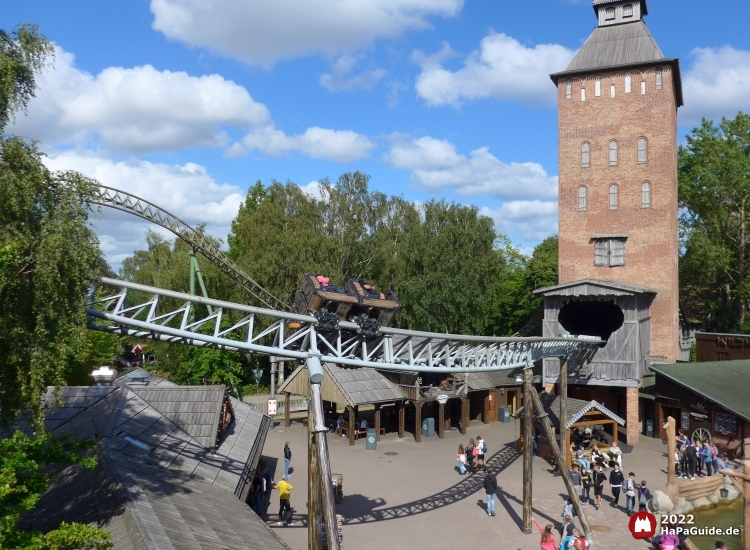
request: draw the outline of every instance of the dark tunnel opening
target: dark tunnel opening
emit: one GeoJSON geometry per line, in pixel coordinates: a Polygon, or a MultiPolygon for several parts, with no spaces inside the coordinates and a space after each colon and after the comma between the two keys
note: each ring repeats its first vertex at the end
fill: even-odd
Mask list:
{"type": "Polygon", "coordinates": [[[563,306],[559,314],[558,320],[564,329],[575,335],[582,335],[597,336],[603,340],[607,341],[611,334],[622,326],[624,321],[624,315],[621,309],[611,301],[572,301],[563,306]]]}

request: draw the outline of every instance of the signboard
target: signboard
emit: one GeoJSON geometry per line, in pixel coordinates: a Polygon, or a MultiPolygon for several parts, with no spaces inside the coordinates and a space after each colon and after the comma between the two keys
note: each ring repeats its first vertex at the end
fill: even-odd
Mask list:
{"type": "Polygon", "coordinates": [[[268,402],[268,415],[271,416],[276,415],[277,411],[277,400],[273,399],[269,399],[268,402]]]}
{"type": "Polygon", "coordinates": [[[737,434],[737,417],[727,414],[715,413],[714,418],[714,432],[724,435],[733,436],[737,434]]]}
{"type": "Polygon", "coordinates": [[[439,404],[444,404],[447,402],[448,398],[449,397],[445,394],[440,394],[442,395],[438,395],[437,400],[439,404]]]}
{"type": "Polygon", "coordinates": [[[689,414],[685,412],[683,412],[681,416],[681,429],[684,430],[688,430],[689,428],[689,414]]]}

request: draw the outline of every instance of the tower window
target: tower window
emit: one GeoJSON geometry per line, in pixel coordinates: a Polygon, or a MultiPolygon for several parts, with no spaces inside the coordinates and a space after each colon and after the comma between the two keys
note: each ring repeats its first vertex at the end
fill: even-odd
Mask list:
{"type": "Polygon", "coordinates": [[[631,93],[631,74],[632,73],[629,72],[625,73],[625,93],[631,93]]]}
{"type": "Polygon", "coordinates": [[[611,20],[615,19],[615,9],[614,7],[610,7],[605,9],[605,20],[611,20]]]}
{"type": "Polygon", "coordinates": [[[586,100],[586,92],[585,88],[581,88],[580,96],[582,102],[586,100]]]}
{"type": "Polygon", "coordinates": [[[594,241],[594,265],[601,267],[612,267],[625,265],[625,238],[620,236],[612,238],[596,238],[594,241]]]}
{"type": "Polygon", "coordinates": [[[651,184],[647,182],[642,184],[642,208],[651,208],[651,184]]]}
{"type": "Polygon", "coordinates": [[[638,163],[645,163],[647,160],[647,140],[644,138],[639,138],[637,143],[638,157],[638,163]]]}
{"type": "Polygon", "coordinates": [[[581,151],[581,163],[582,167],[586,168],[590,166],[590,144],[587,142],[582,144],[581,151]]]}
{"type": "Polygon", "coordinates": [[[615,183],[609,187],[609,209],[614,210],[618,209],[618,187],[615,183]]]}
{"type": "Polygon", "coordinates": [[[614,98],[616,94],[616,87],[614,83],[612,83],[610,87],[610,93],[612,98],[614,98]]]}
{"type": "Polygon", "coordinates": [[[631,4],[627,4],[623,6],[623,16],[624,18],[633,16],[633,5],[631,4]]]}
{"type": "Polygon", "coordinates": [[[572,97],[572,83],[571,79],[567,79],[569,80],[566,80],[566,100],[570,100],[572,97]]]}
{"type": "Polygon", "coordinates": [[[609,144],[609,166],[616,166],[618,163],[618,146],[617,142],[613,140],[609,144]]]}
{"type": "Polygon", "coordinates": [[[578,211],[586,211],[587,207],[587,190],[585,186],[580,186],[578,192],[578,211]]]}
{"type": "Polygon", "coordinates": [[[595,96],[599,97],[600,95],[601,97],[601,77],[596,75],[595,80],[595,96]]]}
{"type": "Polygon", "coordinates": [[[658,90],[662,89],[662,69],[657,67],[656,72],[656,89],[658,90]]]}
{"type": "Polygon", "coordinates": [[[645,95],[646,93],[646,83],[645,81],[641,81],[641,83],[640,90],[642,95],[645,95]]]}

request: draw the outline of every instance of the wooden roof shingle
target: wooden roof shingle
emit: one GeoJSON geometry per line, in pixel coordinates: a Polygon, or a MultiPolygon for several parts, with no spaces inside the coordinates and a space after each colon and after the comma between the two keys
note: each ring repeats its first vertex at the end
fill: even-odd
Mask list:
{"type": "MultiPolygon", "coordinates": [[[[620,417],[596,401],[585,401],[569,397],[566,401],[567,420],[566,427],[568,429],[582,418],[584,414],[594,409],[602,413],[616,422],[621,426],[625,426],[625,420],[620,417]]],[[[543,407],[554,427],[559,429],[559,419],[558,415],[560,410],[559,396],[543,392],[539,394],[543,407]]],[[[523,407],[520,407],[513,416],[517,418],[522,418],[523,414],[523,407]]]]}

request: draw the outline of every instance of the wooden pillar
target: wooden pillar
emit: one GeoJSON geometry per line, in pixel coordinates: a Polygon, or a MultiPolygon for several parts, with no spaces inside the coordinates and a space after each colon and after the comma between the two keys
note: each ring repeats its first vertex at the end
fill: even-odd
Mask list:
{"type": "Polygon", "coordinates": [[[464,435],[467,433],[467,428],[469,420],[468,401],[467,397],[461,397],[461,434],[464,435]]]}
{"type": "Polygon", "coordinates": [[[312,402],[310,402],[308,408],[308,550],[321,550],[322,542],[322,514],[320,466],[318,462],[317,442],[313,432],[314,420],[312,409],[312,402]]]}
{"type": "Polygon", "coordinates": [[[563,358],[560,362],[559,382],[560,388],[559,402],[560,406],[559,419],[560,425],[559,429],[560,445],[562,448],[566,440],[567,410],[567,400],[568,390],[567,386],[568,378],[568,362],[567,358],[563,358]]]}
{"type": "MultiPolygon", "coordinates": [[[[667,469],[668,475],[667,488],[673,491],[676,487],[676,479],[674,458],[676,447],[675,419],[670,416],[666,419],[664,426],[666,433],[668,447],[667,460],[667,469]]],[[[668,496],[672,497],[672,493],[668,496]]]]}
{"type": "Polygon", "coordinates": [[[349,446],[355,446],[356,429],[356,425],[355,408],[352,406],[348,406],[349,416],[348,423],[349,427],[348,430],[349,446]]]}
{"type": "Polygon", "coordinates": [[[533,449],[532,441],[533,439],[533,411],[531,393],[533,389],[533,373],[531,368],[524,369],[524,396],[523,427],[524,446],[523,453],[523,532],[527,534],[531,533],[532,525],[532,471],[533,449]]]}
{"type": "Polygon", "coordinates": [[[422,403],[417,401],[414,402],[415,408],[415,438],[416,442],[421,442],[421,423],[422,403]]]}
{"type": "Polygon", "coordinates": [[[398,403],[398,436],[400,439],[404,439],[405,421],[405,411],[404,400],[400,400],[398,403]]]}
{"type": "Polygon", "coordinates": [[[743,462],[744,466],[743,471],[744,475],[743,482],[744,516],[743,521],[743,550],[750,550],[750,460],[745,459],[743,462]]]}
{"type": "Polygon", "coordinates": [[[488,392],[484,399],[482,417],[482,422],[486,425],[489,421],[489,392],[488,392]]]}
{"type": "Polygon", "coordinates": [[[285,392],[285,427],[290,427],[291,423],[290,413],[291,414],[290,407],[291,409],[290,401],[291,401],[289,392],[285,392]]]}
{"type": "Polygon", "coordinates": [[[438,438],[444,438],[444,422],[445,424],[444,415],[444,411],[445,407],[444,403],[439,403],[438,418],[438,438]]]}
{"type": "Polygon", "coordinates": [[[374,426],[376,431],[376,441],[380,442],[380,436],[381,414],[381,404],[375,404],[374,422],[374,426]]]}

